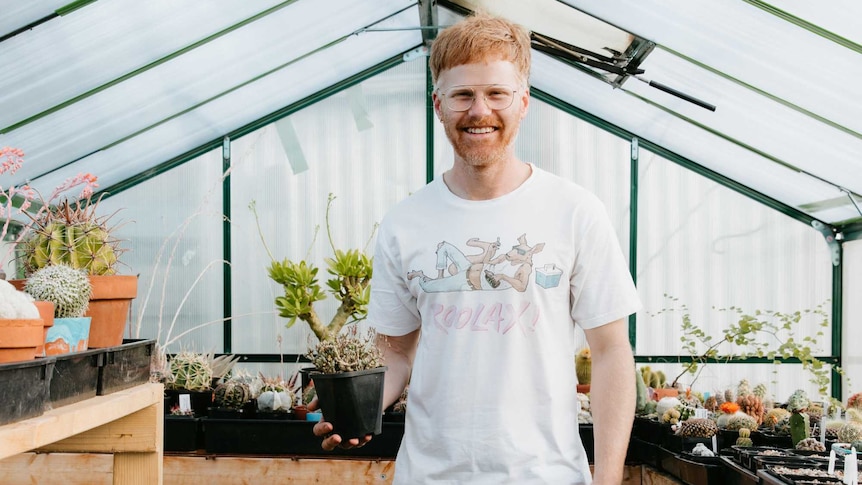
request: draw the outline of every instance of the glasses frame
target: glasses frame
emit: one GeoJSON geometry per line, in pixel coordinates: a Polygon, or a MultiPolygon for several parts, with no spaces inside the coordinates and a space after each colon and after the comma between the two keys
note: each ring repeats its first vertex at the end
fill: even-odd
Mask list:
{"type": "Polygon", "coordinates": [[[512,96],[508,105],[503,108],[493,108],[488,104],[488,100],[483,91],[481,97],[486,106],[493,111],[502,111],[508,109],[513,105],[516,95],[520,90],[506,84],[492,83],[494,84],[462,85],[457,85],[449,87],[445,92],[439,88],[437,90],[438,95],[447,99],[442,102],[449,110],[456,112],[465,112],[470,110],[478,97],[476,88],[486,87],[504,87],[512,90],[512,96]],[[453,89],[471,88],[473,95],[470,104],[464,109],[456,109],[451,107],[450,103],[453,98],[449,94],[453,89]]]}

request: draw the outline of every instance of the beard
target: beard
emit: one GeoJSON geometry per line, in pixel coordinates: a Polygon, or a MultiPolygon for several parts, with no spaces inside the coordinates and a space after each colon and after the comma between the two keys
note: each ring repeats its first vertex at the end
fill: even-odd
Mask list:
{"type": "Polygon", "coordinates": [[[507,126],[494,117],[472,118],[464,118],[459,121],[454,121],[445,113],[442,118],[446,135],[453,147],[456,154],[470,166],[479,167],[491,165],[504,160],[511,154],[518,126],[507,126]],[[498,128],[494,133],[495,139],[477,141],[465,139],[469,137],[463,130],[469,127],[477,127],[480,126],[491,126],[498,128]]]}

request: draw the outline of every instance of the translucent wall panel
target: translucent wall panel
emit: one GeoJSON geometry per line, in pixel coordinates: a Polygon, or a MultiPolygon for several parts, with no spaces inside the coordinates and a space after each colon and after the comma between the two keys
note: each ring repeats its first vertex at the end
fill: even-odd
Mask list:
{"type": "MultiPolygon", "coordinates": [[[[389,208],[425,184],[425,67],[422,61],[400,65],[235,141],[232,145],[231,210],[233,277],[233,352],[254,353],[305,353],[311,333],[301,320],[291,329],[285,329],[286,320],[275,313],[274,298],[282,289],[268,279],[266,269],[270,262],[248,206],[254,200],[260,218],[262,234],[275,258],[308,259],[320,267],[319,280],[324,285],[327,277],[324,259],[332,255],[325,220],[328,193],[336,196],[330,215],[330,229],[335,246],[340,249],[367,248],[370,255],[374,246],[369,244],[375,227],[389,208]]],[[[335,313],[335,301],[331,296],[316,308],[327,323],[335,313]]]]}
{"type": "Polygon", "coordinates": [[[132,306],[132,326],[126,334],[134,338],[157,338],[160,345],[167,345],[167,352],[175,352],[183,348],[199,351],[222,351],[223,286],[222,241],[222,156],[218,149],[112,197],[103,200],[99,208],[100,213],[109,214],[119,211],[111,221],[122,223],[117,233],[129,250],[122,255],[119,273],[139,275],[138,295],[132,306]],[[181,337],[184,332],[196,327],[201,327],[181,337]]]}
{"type": "Polygon", "coordinates": [[[842,350],[843,366],[850,379],[850,384],[844,388],[844,395],[848,396],[853,393],[862,391],[862,349],[859,344],[862,340],[862,301],[859,297],[862,293],[862,241],[858,240],[844,244],[843,260],[844,264],[843,283],[844,304],[842,350]]]}
{"type": "MultiPolygon", "coordinates": [[[[639,168],[638,232],[637,282],[645,309],[638,314],[636,354],[641,355],[685,355],[680,343],[683,311],[654,315],[671,304],[663,294],[673,295],[689,308],[692,321],[715,339],[721,338],[728,313],[714,310],[736,306],[747,312],[774,310],[788,313],[812,308],[825,303],[825,311],[830,312],[832,266],[826,244],[819,233],[803,224],[757,203],[647,151],[642,149],[639,168]]],[[[793,337],[799,340],[806,336],[815,337],[817,319],[805,319],[793,337]]],[[[830,329],[826,327],[824,336],[818,339],[819,356],[831,353],[830,329]]],[[[766,365],[749,379],[763,382],[771,366],[766,365]]],[[[709,387],[720,384],[702,375],[702,384],[709,387]]],[[[713,364],[720,379],[723,367],[713,364]]],[[[722,353],[732,352],[731,348],[722,347],[722,353]]]]}

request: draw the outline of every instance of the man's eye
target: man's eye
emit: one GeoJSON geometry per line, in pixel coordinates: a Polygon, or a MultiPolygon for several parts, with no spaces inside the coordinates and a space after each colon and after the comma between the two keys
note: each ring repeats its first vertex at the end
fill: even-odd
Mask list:
{"type": "Polygon", "coordinates": [[[455,99],[470,99],[473,97],[473,93],[470,91],[456,91],[451,93],[450,92],[450,97],[454,98],[455,99]]]}

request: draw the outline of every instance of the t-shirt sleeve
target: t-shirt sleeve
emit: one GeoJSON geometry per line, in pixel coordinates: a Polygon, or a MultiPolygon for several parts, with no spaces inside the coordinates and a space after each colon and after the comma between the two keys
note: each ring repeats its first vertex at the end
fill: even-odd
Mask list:
{"type": "Polygon", "coordinates": [[[572,319],[583,329],[594,328],[624,318],[640,309],[641,303],[614,230],[602,203],[595,199],[595,204],[588,208],[590,216],[577,240],[579,242],[574,266],[570,283],[572,295],[572,319]]]}
{"type": "Polygon", "coordinates": [[[396,239],[392,233],[390,221],[384,220],[379,229],[375,247],[368,318],[368,322],[379,334],[393,336],[405,335],[419,328],[421,323],[415,296],[408,289],[405,271],[401,262],[401,250],[396,239]]]}

